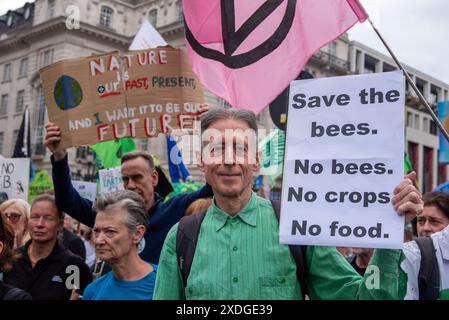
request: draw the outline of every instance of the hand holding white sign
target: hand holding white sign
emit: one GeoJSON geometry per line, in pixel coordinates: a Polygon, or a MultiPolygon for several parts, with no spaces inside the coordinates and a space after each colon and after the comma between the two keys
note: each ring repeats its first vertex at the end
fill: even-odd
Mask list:
{"type": "Polygon", "coordinates": [[[420,194],[412,184],[411,179],[407,179],[393,192],[402,179],[404,146],[404,79],[401,71],[379,74],[294,81],[291,86],[287,131],[287,140],[282,197],[280,239],[282,243],[358,247],[401,248],[403,241],[403,218],[395,213],[393,205],[397,205],[397,212],[404,213],[411,210],[413,215],[422,208],[420,194]]]}

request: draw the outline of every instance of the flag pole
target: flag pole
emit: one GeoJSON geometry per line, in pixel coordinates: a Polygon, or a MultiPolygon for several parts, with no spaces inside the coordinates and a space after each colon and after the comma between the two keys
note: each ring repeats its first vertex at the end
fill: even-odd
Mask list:
{"type": "Polygon", "coordinates": [[[428,111],[447,141],[449,142],[449,135],[428,103],[422,94],[416,86],[413,80],[405,69],[401,63],[397,58],[382,36],[369,17],[367,19],[378,36],[388,51],[395,62],[398,66],[403,72],[408,82],[412,87],[415,92],[428,111]]]}

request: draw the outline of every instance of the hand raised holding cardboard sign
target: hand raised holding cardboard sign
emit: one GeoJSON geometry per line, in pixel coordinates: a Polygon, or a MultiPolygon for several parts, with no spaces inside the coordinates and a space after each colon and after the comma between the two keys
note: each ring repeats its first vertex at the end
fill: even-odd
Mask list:
{"type": "Polygon", "coordinates": [[[65,155],[66,155],[66,151],[62,146],[60,142],[61,140],[61,132],[59,128],[56,124],[50,122],[46,124],[45,129],[46,129],[45,144],[51,153],[53,154],[56,161],[60,161],[60,160],[64,159],[65,155]]]}
{"type": "MultiPolygon", "coordinates": [[[[50,122],[45,125],[46,132],[45,139],[45,145],[54,156],[55,160],[59,161],[65,158],[66,154],[66,149],[62,146],[61,141],[61,131],[59,127],[54,123],[50,122]]],[[[204,115],[210,109],[209,105],[205,104],[200,104],[198,111],[198,118],[201,119],[204,115]]]]}
{"type": "Polygon", "coordinates": [[[59,127],[61,141],[56,141],[54,134],[58,135],[51,125],[48,129],[49,147],[54,148],[58,142],[63,149],[73,146],[92,145],[99,142],[130,137],[136,138],[155,137],[160,133],[168,134],[177,129],[192,129],[201,112],[200,106],[204,98],[201,84],[192,71],[186,55],[182,50],[166,46],[155,49],[127,52],[121,58],[118,52],[61,61],[46,67],[40,71],[50,121],[59,127]]]}

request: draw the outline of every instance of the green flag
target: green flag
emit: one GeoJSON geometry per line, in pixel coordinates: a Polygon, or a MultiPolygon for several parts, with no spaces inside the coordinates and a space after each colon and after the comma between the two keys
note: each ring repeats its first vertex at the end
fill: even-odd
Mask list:
{"type": "Polygon", "coordinates": [[[285,132],[279,129],[274,129],[269,135],[262,140],[260,144],[261,148],[261,165],[260,174],[266,175],[270,178],[271,186],[274,186],[276,178],[282,174],[283,168],[284,157],[285,141],[285,132]]]}
{"type": "Polygon", "coordinates": [[[42,171],[37,172],[33,179],[32,180],[29,185],[28,202],[31,203],[35,197],[41,194],[46,190],[53,189],[53,184],[52,179],[49,175],[45,170],[40,170],[42,171]]]}
{"type": "Polygon", "coordinates": [[[121,157],[125,154],[132,151],[137,150],[137,148],[134,139],[130,138],[122,138],[122,139],[98,143],[90,147],[96,154],[97,158],[97,162],[100,168],[110,168],[119,167],[121,164],[121,157]]]}
{"type": "Polygon", "coordinates": [[[414,170],[413,169],[413,168],[411,160],[408,154],[404,153],[404,173],[407,174],[414,170]]]}

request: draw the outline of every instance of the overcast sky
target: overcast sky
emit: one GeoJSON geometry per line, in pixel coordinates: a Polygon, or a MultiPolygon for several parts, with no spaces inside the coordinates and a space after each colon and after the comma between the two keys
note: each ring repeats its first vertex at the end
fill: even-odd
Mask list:
{"type": "MultiPolygon", "coordinates": [[[[449,84],[449,60],[448,56],[449,50],[449,0],[360,0],[367,10],[371,18],[386,40],[399,60],[415,68],[449,84]]],[[[386,54],[387,52],[369,24],[369,22],[357,25],[349,31],[350,40],[356,40],[386,54]]]]}
{"type": "MultiPolygon", "coordinates": [[[[415,68],[449,84],[449,0],[360,0],[369,13],[373,21],[401,61],[415,68]]],[[[356,40],[386,54],[388,54],[367,21],[363,24],[358,24],[349,31],[350,40],[356,40]]],[[[18,8],[27,2],[26,0],[0,0],[0,16],[9,10],[18,8]]]]}

